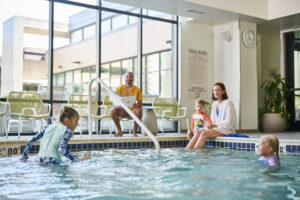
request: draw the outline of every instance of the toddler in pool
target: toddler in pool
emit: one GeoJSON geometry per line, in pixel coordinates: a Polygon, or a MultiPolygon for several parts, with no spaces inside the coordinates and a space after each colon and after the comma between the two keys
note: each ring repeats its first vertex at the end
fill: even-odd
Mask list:
{"type": "Polygon", "coordinates": [[[258,154],[261,155],[261,156],[258,161],[263,165],[268,166],[280,166],[279,151],[279,142],[278,138],[272,135],[263,135],[260,139],[258,149],[258,154]]]}
{"type": "Polygon", "coordinates": [[[61,155],[63,155],[72,161],[80,161],[92,158],[89,156],[79,158],[78,156],[68,151],[67,145],[70,139],[73,135],[73,132],[77,125],[78,125],[79,115],[76,110],[70,107],[64,107],[60,115],[59,120],[60,118],[60,123],[52,124],[48,126],[43,130],[32,138],[27,144],[24,150],[21,160],[28,160],[28,154],[30,150],[34,143],[41,139],[38,157],[36,161],[40,163],[50,163],[57,164],[61,163],[61,155]]]}

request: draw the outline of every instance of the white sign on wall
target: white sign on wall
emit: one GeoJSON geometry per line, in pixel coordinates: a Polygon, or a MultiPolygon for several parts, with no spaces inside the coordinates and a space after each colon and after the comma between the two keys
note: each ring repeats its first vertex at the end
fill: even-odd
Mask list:
{"type": "Polygon", "coordinates": [[[204,99],[202,100],[208,99],[208,95],[207,91],[208,87],[208,64],[207,51],[203,51],[195,49],[189,49],[188,52],[188,66],[187,66],[189,70],[188,87],[188,97],[194,99],[204,99]]]}

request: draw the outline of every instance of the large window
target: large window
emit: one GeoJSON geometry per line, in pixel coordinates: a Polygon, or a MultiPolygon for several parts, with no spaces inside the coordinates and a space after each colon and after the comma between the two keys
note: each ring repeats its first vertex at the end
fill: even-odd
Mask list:
{"type": "MultiPolygon", "coordinates": [[[[97,10],[71,5],[59,3],[54,3],[54,16],[56,16],[54,20],[54,28],[61,29],[61,31],[65,31],[65,34],[61,34],[66,38],[66,43],[61,43],[61,46],[56,46],[53,50],[53,55],[54,64],[53,68],[54,76],[56,76],[56,82],[53,82],[53,92],[54,100],[67,100],[68,96],[73,93],[78,93],[87,94],[89,81],[91,80],[91,66],[95,66],[96,62],[96,22],[97,10]]],[[[58,39],[54,38],[54,42],[58,39]]]]}
{"type": "Polygon", "coordinates": [[[123,27],[127,26],[128,22],[128,16],[124,15],[118,15],[112,18],[112,29],[115,30],[119,29],[123,27]]]}
{"type": "Polygon", "coordinates": [[[110,86],[110,63],[105,63],[107,64],[102,64],[101,67],[101,78],[104,82],[106,85],[110,86]]]}
{"type": "Polygon", "coordinates": [[[71,33],[71,39],[70,37],[71,43],[74,43],[82,40],[82,29],[78,29],[80,30],[76,30],[72,32],[71,33]]]}
{"type": "MultiPolygon", "coordinates": [[[[0,97],[5,99],[11,90],[37,91],[47,103],[51,103],[53,116],[57,116],[62,105],[67,103],[69,95],[74,93],[87,95],[88,85],[91,79],[99,76],[108,86],[114,90],[120,85],[125,83],[124,74],[129,71],[134,73],[134,84],[142,89],[144,97],[144,102],[150,101],[154,97],[158,96],[165,97],[176,97],[175,70],[177,69],[174,52],[176,52],[176,29],[177,23],[172,15],[168,14],[105,1],[101,1],[101,6],[97,5],[98,0],[74,0],[66,1],[44,0],[31,0],[14,2],[9,0],[1,0],[0,7],[8,12],[2,12],[0,16],[0,46],[1,86],[0,97]],[[49,11],[53,12],[53,21],[49,17],[49,11]],[[98,20],[102,24],[97,24],[98,20]],[[54,30],[49,31],[49,27],[54,30]],[[48,83],[52,83],[51,88],[48,83]],[[29,7],[25,5],[33,5],[29,7]]],[[[97,94],[96,82],[93,86],[93,94],[97,94]]],[[[105,91],[99,91],[103,97],[105,91]]]]}
{"type": "Polygon", "coordinates": [[[174,61],[174,48],[175,41],[174,34],[174,25],[169,23],[151,20],[145,19],[143,21],[143,50],[144,60],[142,70],[143,68],[143,91],[144,95],[148,96],[152,96],[169,97],[167,98],[175,97],[175,86],[173,81],[175,77],[173,76],[175,68],[174,61]]]}
{"type": "Polygon", "coordinates": [[[96,34],[96,26],[97,25],[93,24],[91,25],[90,25],[86,27],[83,28],[83,39],[95,38],[96,34]]]}
{"type": "MultiPolygon", "coordinates": [[[[102,34],[101,59],[103,69],[101,69],[101,78],[103,77],[110,87],[114,90],[120,85],[125,83],[124,79],[122,78],[127,71],[130,71],[134,73],[135,77],[137,76],[137,66],[134,60],[137,56],[138,38],[138,28],[137,23],[129,25],[129,16],[121,14],[103,11],[102,14],[105,18],[104,22],[104,26],[106,26],[108,20],[111,20],[112,27],[111,32],[107,35],[107,29],[102,30],[102,34]]],[[[136,78],[133,84],[138,85],[136,78]]],[[[138,17],[131,16],[131,18],[136,18],[136,22],[138,17]]]]}
{"type": "Polygon", "coordinates": [[[81,3],[93,5],[97,5],[98,0],[67,0],[69,1],[81,3]]]}
{"type": "Polygon", "coordinates": [[[122,4],[115,3],[108,1],[102,0],[101,3],[102,3],[102,7],[107,8],[114,9],[118,11],[124,11],[134,13],[138,13],[136,8],[134,8],[134,7],[122,4]]]}
{"type": "MultiPolygon", "coordinates": [[[[0,19],[0,57],[1,75],[0,82],[1,86],[0,97],[6,98],[10,91],[37,91],[40,86],[47,85],[48,75],[48,59],[45,53],[48,51],[49,41],[48,33],[49,21],[49,3],[46,1],[34,0],[22,1],[18,1],[18,5],[13,6],[14,2],[7,0],[1,0],[0,3],[1,10],[0,19]],[[27,4],[34,5],[39,4],[39,10],[32,6],[28,7],[27,4]],[[27,6],[27,10],[22,8],[27,6]]],[[[47,93],[43,91],[42,97],[47,100],[47,93]]]]}
{"type": "Polygon", "coordinates": [[[143,88],[144,94],[151,95],[159,95],[159,54],[155,53],[156,54],[153,54],[145,56],[145,60],[144,71],[143,88]]]}
{"type": "Polygon", "coordinates": [[[175,18],[176,17],[170,14],[165,13],[152,10],[146,9],[141,9],[143,10],[143,14],[146,15],[154,17],[162,18],[166,19],[170,19],[171,20],[175,18]]]}

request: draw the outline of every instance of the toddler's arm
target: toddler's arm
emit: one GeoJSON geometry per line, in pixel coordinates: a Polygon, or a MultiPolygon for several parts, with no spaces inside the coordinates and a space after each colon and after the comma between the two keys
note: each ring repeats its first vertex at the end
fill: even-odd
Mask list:
{"type": "Polygon", "coordinates": [[[25,148],[21,158],[19,159],[22,160],[27,160],[28,158],[28,152],[29,154],[31,147],[32,149],[33,144],[41,138],[42,138],[45,132],[45,131],[48,126],[46,126],[41,132],[37,134],[30,140],[28,142],[25,148]]]}
{"type": "Polygon", "coordinates": [[[72,136],[72,132],[68,129],[67,129],[63,136],[63,138],[61,142],[60,143],[59,149],[58,150],[61,154],[65,156],[72,161],[81,161],[91,159],[91,156],[87,156],[80,158],[76,155],[68,151],[67,146],[68,142],[72,136]]]}
{"type": "Polygon", "coordinates": [[[64,132],[63,138],[60,143],[58,151],[60,154],[66,157],[72,161],[80,161],[79,157],[72,153],[67,149],[67,145],[69,141],[72,136],[72,133],[70,129],[66,129],[65,134],[64,132]]]}
{"type": "Polygon", "coordinates": [[[188,130],[187,133],[188,139],[190,140],[193,136],[193,130],[188,130]]]}

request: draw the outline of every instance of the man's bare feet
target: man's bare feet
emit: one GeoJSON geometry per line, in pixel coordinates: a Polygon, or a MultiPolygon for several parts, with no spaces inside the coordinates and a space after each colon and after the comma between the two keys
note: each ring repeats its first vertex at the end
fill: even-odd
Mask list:
{"type": "Polygon", "coordinates": [[[137,133],[135,132],[133,132],[133,137],[138,137],[137,133]]]}
{"type": "Polygon", "coordinates": [[[117,133],[113,135],[116,137],[122,137],[123,136],[123,132],[121,131],[117,131],[117,133]]]}

